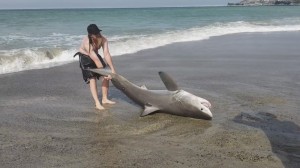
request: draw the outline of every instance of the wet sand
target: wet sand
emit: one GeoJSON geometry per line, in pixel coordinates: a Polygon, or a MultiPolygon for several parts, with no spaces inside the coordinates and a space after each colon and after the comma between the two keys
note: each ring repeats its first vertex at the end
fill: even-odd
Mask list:
{"type": "Polygon", "coordinates": [[[94,109],[88,86],[84,84],[79,67],[77,62],[57,67],[0,75],[0,159],[1,167],[144,167],[181,167],[244,167],[249,168],[258,167],[279,168],[283,167],[294,168],[300,164],[300,55],[300,32],[280,32],[276,33],[250,33],[221,36],[202,41],[179,43],[174,44],[113,58],[117,71],[134,83],[140,85],[144,84],[150,89],[165,89],[157,73],[159,71],[164,71],[171,75],[182,89],[209,100],[213,104],[212,112],[214,116],[212,121],[194,119],[159,113],[144,117],[139,117],[142,109],[112,86],[110,92],[110,98],[118,102],[115,106],[108,106],[106,111],[100,112],[94,109]]]}

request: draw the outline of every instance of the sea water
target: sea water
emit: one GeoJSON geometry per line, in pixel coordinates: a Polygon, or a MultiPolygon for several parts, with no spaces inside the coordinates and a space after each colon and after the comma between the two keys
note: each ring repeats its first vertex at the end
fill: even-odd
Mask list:
{"type": "Polygon", "coordinates": [[[0,10],[0,74],[21,71],[36,68],[45,68],[75,61],[79,58],[72,58],[79,46],[83,37],[87,35],[86,27],[91,23],[95,23],[103,30],[102,33],[109,41],[110,51],[112,56],[120,56],[124,54],[133,53],[142,50],[179,42],[191,41],[209,39],[210,37],[236,33],[257,32],[294,31],[300,31],[300,6],[261,6],[257,7],[193,7],[171,8],[127,8],[109,9],[105,8],[101,9],[52,9],[0,10]]]}

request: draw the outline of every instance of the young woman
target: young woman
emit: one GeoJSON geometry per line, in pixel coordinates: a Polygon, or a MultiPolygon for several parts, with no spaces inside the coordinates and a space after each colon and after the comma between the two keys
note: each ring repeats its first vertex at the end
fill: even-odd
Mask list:
{"type": "Polygon", "coordinates": [[[114,104],[116,103],[108,99],[108,95],[109,81],[111,78],[111,76],[101,78],[102,80],[102,106],[98,97],[97,81],[100,77],[100,75],[84,69],[95,68],[105,68],[106,64],[102,58],[98,53],[98,49],[102,48],[103,50],[104,57],[108,65],[112,72],[112,73],[116,73],[112,60],[109,50],[108,43],[107,39],[99,33],[103,30],[99,29],[97,25],[91,23],[87,28],[88,36],[84,37],[79,49],[79,52],[74,55],[79,55],[80,65],[85,82],[90,85],[90,90],[93,98],[95,102],[96,109],[100,110],[104,110],[103,104],[114,104]]]}

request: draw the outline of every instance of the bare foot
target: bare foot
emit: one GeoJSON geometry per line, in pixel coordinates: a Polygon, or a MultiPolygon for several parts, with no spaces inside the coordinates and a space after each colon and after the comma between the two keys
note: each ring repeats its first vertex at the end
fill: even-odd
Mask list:
{"type": "Polygon", "coordinates": [[[112,105],[117,103],[113,101],[106,99],[108,100],[102,100],[102,104],[109,104],[112,105]]]}
{"type": "Polygon", "coordinates": [[[102,111],[100,110],[105,110],[105,108],[101,105],[96,105],[95,107],[96,109],[102,111]]]}

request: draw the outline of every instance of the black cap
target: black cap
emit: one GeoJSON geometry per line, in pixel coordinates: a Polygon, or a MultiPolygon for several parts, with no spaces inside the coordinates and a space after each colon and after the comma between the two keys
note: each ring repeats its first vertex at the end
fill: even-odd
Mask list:
{"type": "Polygon", "coordinates": [[[90,24],[87,28],[87,32],[90,34],[96,35],[100,33],[100,31],[103,31],[99,29],[96,24],[90,24]]]}

